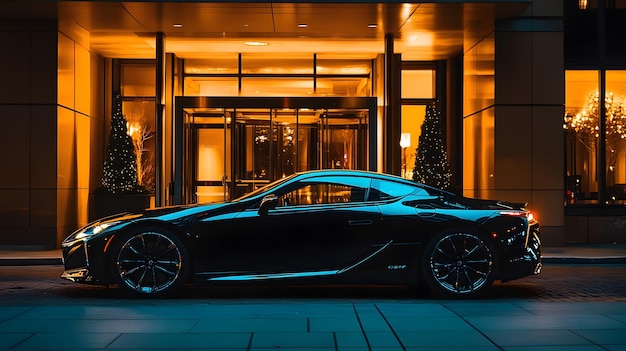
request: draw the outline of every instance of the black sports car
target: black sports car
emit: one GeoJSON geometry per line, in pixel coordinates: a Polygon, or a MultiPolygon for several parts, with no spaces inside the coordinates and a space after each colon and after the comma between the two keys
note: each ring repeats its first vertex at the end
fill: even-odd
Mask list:
{"type": "Polygon", "coordinates": [[[126,213],[97,220],[72,234],[63,241],[64,272],[62,277],[76,282],[103,285],[116,284],[131,293],[142,296],[164,296],[173,293],[186,283],[211,284],[257,283],[261,281],[288,281],[292,283],[426,285],[436,297],[472,296],[486,290],[496,279],[504,281],[539,273],[541,266],[539,225],[523,204],[465,198],[451,193],[393,176],[362,171],[325,170],[301,173],[286,177],[231,202],[159,208],[138,213],[126,213]]]}

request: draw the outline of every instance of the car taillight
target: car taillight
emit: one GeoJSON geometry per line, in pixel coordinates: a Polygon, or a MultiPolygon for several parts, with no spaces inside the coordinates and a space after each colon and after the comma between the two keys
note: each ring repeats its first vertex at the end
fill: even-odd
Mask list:
{"type": "Polygon", "coordinates": [[[499,212],[503,215],[512,216],[522,217],[526,217],[529,223],[530,222],[536,221],[535,215],[530,211],[526,211],[520,210],[518,211],[503,211],[499,212]]]}

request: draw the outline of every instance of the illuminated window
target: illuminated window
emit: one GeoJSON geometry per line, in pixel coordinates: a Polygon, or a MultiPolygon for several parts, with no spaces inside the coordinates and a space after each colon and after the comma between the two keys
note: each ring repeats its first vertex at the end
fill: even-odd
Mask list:
{"type": "Polygon", "coordinates": [[[599,128],[598,111],[598,71],[566,71],[566,112],[564,120],[564,124],[566,143],[566,194],[568,203],[598,203],[598,185],[597,168],[599,128]]]}
{"type": "Polygon", "coordinates": [[[212,55],[213,57],[209,59],[185,59],[185,74],[234,74],[238,73],[238,58],[237,54],[212,55]]]}
{"type": "Polygon", "coordinates": [[[566,113],[564,121],[566,144],[566,195],[568,204],[599,203],[601,193],[607,204],[626,204],[626,117],[625,113],[626,95],[626,71],[606,71],[606,81],[604,101],[604,116],[601,111],[601,93],[599,88],[597,71],[566,71],[566,113]],[[604,127],[604,140],[601,136],[604,127]],[[604,153],[599,152],[604,147],[604,153]]]}
{"type": "Polygon", "coordinates": [[[425,118],[426,106],[431,104],[436,101],[436,69],[432,63],[424,62],[414,62],[408,61],[403,63],[403,68],[401,72],[401,96],[402,100],[401,115],[401,137],[398,141],[402,149],[402,161],[401,176],[408,179],[412,179],[415,160],[416,150],[421,132],[421,127],[425,118]]]}
{"type": "Polygon", "coordinates": [[[238,79],[234,77],[184,77],[184,90],[186,96],[238,96],[238,79]]]}
{"type": "Polygon", "coordinates": [[[402,70],[402,86],[401,95],[403,99],[410,98],[425,98],[429,99],[434,98],[435,86],[435,71],[431,69],[423,70],[402,70]]]}
{"type": "Polygon", "coordinates": [[[184,96],[330,96],[334,97],[371,96],[372,92],[371,82],[372,60],[368,58],[356,59],[349,59],[324,55],[319,60],[315,54],[294,54],[279,58],[272,56],[256,54],[240,54],[236,56],[230,54],[208,59],[184,59],[184,96]]]}
{"type": "Polygon", "coordinates": [[[241,72],[244,74],[313,74],[313,62],[312,55],[281,55],[282,57],[278,58],[274,55],[268,55],[242,54],[241,72]]]}
{"type": "Polygon", "coordinates": [[[606,172],[607,200],[611,203],[615,203],[626,204],[626,71],[606,71],[606,115],[605,119],[606,131],[606,172]]]}
{"type": "Polygon", "coordinates": [[[137,159],[138,183],[150,191],[155,191],[155,133],[156,129],[155,120],[155,83],[156,79],[155,70],[155,64],[150,60],[119,60],[119,89],[122,99],[122,110],[127,123],[127,130],[133,141],[137,159]]]}
{"type": "Polygon", "coordinates": [[[292,78],[284,77],[256,78],[243,78],[241,94],[243,96],[309,96],[313,94],[313,78],[292,78]]]}

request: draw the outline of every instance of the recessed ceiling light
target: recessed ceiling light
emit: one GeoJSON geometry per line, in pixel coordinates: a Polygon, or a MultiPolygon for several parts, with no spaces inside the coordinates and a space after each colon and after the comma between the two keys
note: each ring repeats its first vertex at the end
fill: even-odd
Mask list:
{"type": "Polygon", "coordinates": [[[301,28],[307,28],[308,26],[309,25],[305,23],[302,23],[298,24],[298,27],[301,28]]]}
{"type": "Polygon", "coordinates": [[[174,25],[173,23],[173,27],[177,28],[181,28],[183,25],[179,23],[175,23],[174,25]]]}
{"type": "Polygon", "coordinates": [[[250,46],[268,46],[269,44],[268,42],[258,41],[249,41],[244,43],[244,44],[250,46]]]}
{"type": "Polygon", "coordinates": [[[368,24],[368,28],[377,28],[377,24],[373,23],[372,24],[368,24]]]}

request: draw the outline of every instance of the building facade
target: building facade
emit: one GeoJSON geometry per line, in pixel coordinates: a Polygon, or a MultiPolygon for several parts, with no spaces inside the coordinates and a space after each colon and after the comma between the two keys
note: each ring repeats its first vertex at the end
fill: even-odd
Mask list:
{"type": "Polygon", "coordinates": [[[617,118],[626,92],[623,49],[610,50],[619,39],[608,33],[626,7],[619,1],[530,1],[442,1],[403,3],[397,1],[299,2],[230,1],[150,2],[5,1],[0,4],[0,41],[7,50],[0,60],[0,74],[4,82],[0,96],[0,161],[5,167],[0,176],[0,248],[57,248],[63,237],[94,218],[94,192],[100,185],[114,98],[118,93],[138,158],[140,182],[153,193],[151,206],[232,199],[268,182],[294,172],[325,168],[365,169],[411,177],[426,106],[434,106],[441,113],[454,190],[466,196],[524,202],[540,217],[545,244],[619,241],[620,225],[626,217],[624,198],[619,192],[626,180],[626,147],[620,144],[617,118]],[[605,139],[590,136],[597,125],[599,131],[616,130],[605,139]],[[612,106],[596,103],[610,97],[612,106]]]}

